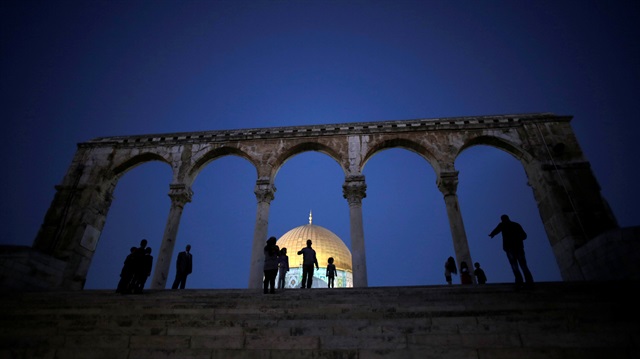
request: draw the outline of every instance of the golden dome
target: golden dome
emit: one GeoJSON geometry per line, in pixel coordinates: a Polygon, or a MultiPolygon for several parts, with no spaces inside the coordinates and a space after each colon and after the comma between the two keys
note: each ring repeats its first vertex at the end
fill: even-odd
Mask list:
{"type": "Polygon", "coordinates": [[[328,258],[333,257],[337,270],[352,272],[352,257],[350,251],[341,239],[335,234],[326,228],[309,223],[292,229],[279,238],[277,245],[281,248],[287,248],[287,252],[290,267],[296,267],[302,265],[302,256],[296,253],[306,246],[306,240],[311,239],[312,243],[312,247],[316,252],[319,267],[326,267],[328,263],[328,258]]]}

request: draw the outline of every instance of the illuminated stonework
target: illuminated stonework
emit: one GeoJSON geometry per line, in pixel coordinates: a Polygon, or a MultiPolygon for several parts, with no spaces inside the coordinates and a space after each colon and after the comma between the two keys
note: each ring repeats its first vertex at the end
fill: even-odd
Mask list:
{"type": "MultiPolygon", "coordinates": [[[[78,144],[78,149],[62,182],[56,186],[56,192],[27,257],[6,257],[17,272],[0,279],[0,285],[11,286],[20,277],[19,287],[40,289],[82,290],[101,234],[104,228],[116,185],[127,171],[149,161],[161,161],[174,171],[169,187],[171,203],[161,246],[158,250],[151,289],[165,289],[183,209],[193,194],[191,188],[199,173],[211,162],[228,155],[239,156],[249,161],[257,171],[256,188],[257,207],[248,282],[251,289],[262,288],[264,243],[268,236],[270,203],[274,198],[275,175],[288,160],[306,151],[316,151],[329,156],[344,170],[343,196],[349,205],[350,247],[353,252],[354,287],[368,287],[364,242],[362,199],[366,194],[366,182],[362,171],[368,161],[382,151],[399,148],[415,152],[433,167],[437,187],[443,194],[456,257],[473,263],[459,206],[456,184],[458,176],[454,161],[464,150],[480,145],[491,146],[510,154],[519,161],[527,175],[547,236],[565,281],[639,279],[640,271],[620,271],[612,262],[637,263],[640,259],[637,243],[636,227],[620,228],[614,215],[600,191],[598,183],[571,127],[572,116],[558,116],[551,113],[533,113],[329,124],[103,137],[78,144]],[[34,257],[45,266],[31,264],[34,257]],[[605,251],[607,260],[601,260],[605,251]]],[[[293,262],[298,244],[292,245],[290,252],[293,262]]]]}
{"type": "Polygon", "coordinates": [[[280,248],[287,248],[290,270],[287,274],[285,282],[285,288],[299,288],[302,276],[302,255],[298,255],[297,252],[306,246],[306,240],[311,239],[312,243],[312,247],[316,252],[316,256],[320,270],[314,270],[313,288],[327,288],[327,283],[326,268],[328,264],[328,258],[333,256],[338,274],[334,282],[334,287],[338,288],[353,287],[352,262],[352,258],[351,253],[343,241],[335,234],[326,228],[312,224],[312,219],[310,214],[309,224],[293,228],[278,239],[277,244],[280,248]]]}

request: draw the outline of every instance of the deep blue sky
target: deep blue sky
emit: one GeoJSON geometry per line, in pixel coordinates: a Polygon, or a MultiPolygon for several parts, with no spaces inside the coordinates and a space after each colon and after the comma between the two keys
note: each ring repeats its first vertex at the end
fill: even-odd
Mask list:
{"type": "MultiPolygon", "coordinates": [[[[4,1],[0,3],[0,74],[2,131],[3,209],[0,213],[0,243],[30,246],[79,143],[102,136],[500,114],[547,112],[574,116],[572,127],[621,226],[639,225],[640,177],[637,142],[640,86],[640,8],[635,1],[77,1],[4,1]]],[[[376,155],[364,168],[368,189],[363,208],[369,286],[444,284],[443,263],[454,252],[443,200],[430,165],[413,152],[394,148],[376,155]]],[[[195,181],[193,202],[185,206],[175,253],[189,243],[193,246],[195,268],[186,285],[192,288],[246,288],[256,209],[254,190],[256,172],[244,158],[225,157],[208,165],[195,181]]],[[[532,273],[538,282],[561,279],[522,166],[512,156],[491,147],[472,147],[455,162],[460,173],[459,198],[473,260],[481,262],[491,283],[514,281],[499,239],[487,236],[505,212],[530,234],[525,246],[532,273]]],[[[120,180],[85,288],[115,288],[127,249],[146,237],[155,253],[159,248],[169,208],[170,169],[157,161],[134,168],[120,180]]],[[[350,247],[348,204],[342,196],[343,174],[338,165],[325,155],[308,151],[289,160],[275,178],[277,190],[270,212],[269,234],[277,236],[306,223],[309,211],[313,209],[314,223],[335,232],[350,247]]]]}

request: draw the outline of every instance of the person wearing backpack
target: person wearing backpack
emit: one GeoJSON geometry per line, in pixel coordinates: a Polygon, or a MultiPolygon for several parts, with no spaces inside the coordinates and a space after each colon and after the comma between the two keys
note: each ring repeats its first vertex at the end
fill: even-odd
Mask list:
{"type": "Polygon", "coordinates": [[[507,215],[501,215],[501,221],[489,235],[492,238],[499,233],[502,233],[503,245],[503,249],[507,256],[515,277],[515,284],[517,290],[523,287],[523,273],[524,275],[524,287],[530,289],[534,287],[534,281],[531,273],[527,265],[523,242],[527,237],[526,233],[519,223],[511,221],[507,215]],[[520,271],[522,269],[522,275],[520,271]]]}

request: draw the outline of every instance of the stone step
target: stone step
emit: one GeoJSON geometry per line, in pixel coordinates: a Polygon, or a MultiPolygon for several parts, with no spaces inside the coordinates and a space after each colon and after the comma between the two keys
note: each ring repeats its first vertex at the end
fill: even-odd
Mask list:
{"type": "Polygon", "coordinates": [[[639,310],[632,297],[639,283],[538,283],[534,290],[514,291],[512,285],[496,284],[480,286],[434,286],[291,290],[266,295],[257,290],[234,289],[210,290],[149,291],[139,295],[120,295],[112,291],[42,292],[2,293],[0,313],[0,358],[273,358],[283,356],[289,358],[512,358],[563,358],[567,357],[598,358],[613,354],[622,358],[636,358],[640,352],[639,310]]]}

